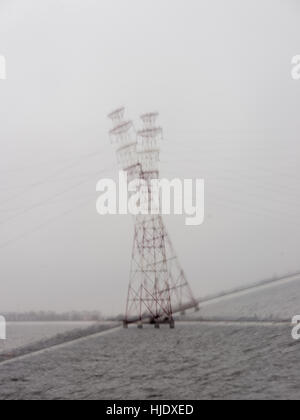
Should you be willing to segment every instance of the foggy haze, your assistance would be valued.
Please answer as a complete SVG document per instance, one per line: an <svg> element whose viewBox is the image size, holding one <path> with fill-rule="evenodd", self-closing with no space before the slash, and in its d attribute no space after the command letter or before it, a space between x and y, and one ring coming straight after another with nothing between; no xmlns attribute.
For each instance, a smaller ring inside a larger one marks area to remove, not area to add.
<svg viewBox="0 0 300 420"><path fill-rule="evenodd" d="M96 183L102 177L117 177L118 166L108 135L111 126L106 114L116 107L126 105L126 116L133 119L138 127L140 113L156 110L160 113L159 122L164 130L161 158L161 175L167 177L204 178L206 184L205 223L198 227L185 226L184 217L165 217L170 235L194 293L198 297L299 269L300 223L298 213L300 202L299 183L300 83L291 78L291 58L300 52L299 16L300 8L297 0L188 0L130 0L0 0L0 52L7 60L7 80L0 80L0 283L0 312L36 310L99 310L108 315L123 313L128 284L134 225L130 216L99 216L96 211Z"/></svg>

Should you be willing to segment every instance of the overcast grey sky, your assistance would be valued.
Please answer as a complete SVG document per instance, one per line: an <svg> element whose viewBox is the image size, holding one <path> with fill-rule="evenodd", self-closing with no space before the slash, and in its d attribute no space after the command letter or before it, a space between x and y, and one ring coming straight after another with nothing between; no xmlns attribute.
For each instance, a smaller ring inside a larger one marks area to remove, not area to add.
<svg viewBox="0 0 300 420"><path fill-rule="evenodd" d="M185 227L183 218L166 218L171 237L195 294L200 296L300 268L299 248L300 236L299 206L300 202L299 138L300 134L300 83L291 79L291 58L300 52L300 6L298 0L37 0L0 0L0 51L7 59L7 81L0 80L0 231L0 313L9 310L52 309L60 311L75 309L98 309L107 314L121 313L124 309L128 280L133 228L131 217L101 217L96 214L96 182L102 176L116 176L117 168L107 132L111 128L106 114L117 106L126 105L128 117L137 120L140 113L158 109L165 136L161 159L161 171L164 176L198 177L206 180L206 220L202 227Z"/></svg>

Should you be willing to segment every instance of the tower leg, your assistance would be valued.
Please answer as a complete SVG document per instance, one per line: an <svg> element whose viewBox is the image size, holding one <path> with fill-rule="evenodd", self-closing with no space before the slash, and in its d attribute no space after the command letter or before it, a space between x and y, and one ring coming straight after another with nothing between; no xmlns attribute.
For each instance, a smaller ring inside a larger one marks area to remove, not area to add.
<svg viewBox="0 0 300 420"><path fill-rule="evenodd" d="M124 329L128 329L128 325L127 321L124 320L123 323L123 327Z"/></svg>
<svg viewBox="0 0 300 420"><path fill-rule="evenodd" d="M170 322L170 329L174 329L175 327L175 323L174 319L171 319Z"/></svg>
<svg viewBox="0 0 300 420"><path fill-rule="evenodd" d="M155 322L155 326L154 324L155 329L160 329L160 324L157 322Z"/></svg>

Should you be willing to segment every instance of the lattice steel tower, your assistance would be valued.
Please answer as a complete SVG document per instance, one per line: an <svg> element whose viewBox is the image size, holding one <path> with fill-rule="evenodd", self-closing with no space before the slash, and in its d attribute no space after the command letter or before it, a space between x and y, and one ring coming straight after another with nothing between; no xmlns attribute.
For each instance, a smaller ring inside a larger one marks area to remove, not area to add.
<svg viewBox="0 0 300 420"><path fill-rule="evenodd" d="M131 268L124 326L137 322L140 328L147 320L158 328L161 322L169 322L171 328L175 328L173 314L189 308L198 306L175 253L160 212L160 203L155 203L158 214L139 215L135 217L134 240L132 254ZM121 108L108 115L113 123L113 128L110 132L111 139L115 146L118 162L121 169L127 173L129 182L135 179L143 180L147 188L143 188L141 194L142 198L149 205L149 209L154 207L151 183L152 179L159 179L159 168L160 142L162 138L162 129L156 126L157 113L145 114L141 116L143 127L139 132L135 131L132 121L124 121L124 108Z"/></svg>

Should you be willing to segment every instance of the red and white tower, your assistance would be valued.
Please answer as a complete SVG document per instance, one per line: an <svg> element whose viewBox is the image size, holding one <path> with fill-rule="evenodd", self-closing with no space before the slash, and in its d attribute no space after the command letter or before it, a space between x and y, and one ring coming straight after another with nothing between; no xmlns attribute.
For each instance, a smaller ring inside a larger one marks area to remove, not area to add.
<svg viewBox="0 0 300 420"><path fill-rule="evenodd" d="M137 323L141 328L144 322L153 323L158 329L160 324L167 322L174 328L174 313L193 307L197 308L197 302L194 297L175 253L160 212L160 203L156 203L157 209L157 214L139 215L135 217L134 240L132 254L130 277L124 323L125 328L129 323ZM155 124L159 113L150 113L140 116L144 127L136 133L131 121L124 121L124 107L108 115L113 121L113 128L110 132L113 141L116 145L116 152L121 169L127 172L129 180L138 179L143 180L147 187L141 191L142 199L147 201L149 208L153 207L152 180L159 179L159 166L160 144L162 137L162 129Z"/></svg>

